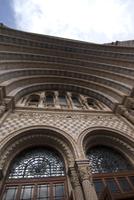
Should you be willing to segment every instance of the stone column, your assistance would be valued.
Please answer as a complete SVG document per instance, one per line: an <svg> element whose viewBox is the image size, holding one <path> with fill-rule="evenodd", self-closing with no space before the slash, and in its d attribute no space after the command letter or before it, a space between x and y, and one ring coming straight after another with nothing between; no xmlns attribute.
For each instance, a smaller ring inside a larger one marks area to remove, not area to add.
<svg viewBox="0 0 134 200"><path fill-rule="evenodd" d="M80 161L76 161L76 165L79 175L82 186L84 193L85 200L98 200L96 192L93 184L92 177L89 166L89 160L78 160Z"/></svg>
<svg viewBox="0 0 134 200"><path fill-rule="evenodd" d="M75 197L75 200L84 200L83 193L79 180L78 175L74 167L70 167L69 170L69 175L73 189Z"/></svg>
<svg viewBox="0 0 134 200"><path fill-rule="evenodd" d="M39 108L44 108L44 104L45 94L46 93L42 92L40 94L40 99L38 105Z"/></svg>
<svg viewBox="0 0 134 200"><path fill-rule="evenodd" d="M56 108L60 108L59 100L58 95L59 97L59 92L58 91L54 91L54 104Z"/></svg>
<svg viewBox="0 0 134 200"><path fill-rule="evenodd" d="M67 96L69 105L69 109L73 109L73 102L71 96L72 98L72 94L69 92L67 92Z"/></svg>

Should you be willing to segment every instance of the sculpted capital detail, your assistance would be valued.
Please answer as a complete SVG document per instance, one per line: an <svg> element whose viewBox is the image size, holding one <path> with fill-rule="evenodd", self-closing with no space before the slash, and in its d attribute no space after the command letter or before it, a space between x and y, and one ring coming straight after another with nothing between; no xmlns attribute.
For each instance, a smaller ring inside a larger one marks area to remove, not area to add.
<svg viewBox="0 0 134 200"><path fill-rule="evenodd" d="M80 184L78 176L76 171L74 167L70 167L69 170L69 172L68 172L73 188L74 188L78 186L80 186Z"/></svg>

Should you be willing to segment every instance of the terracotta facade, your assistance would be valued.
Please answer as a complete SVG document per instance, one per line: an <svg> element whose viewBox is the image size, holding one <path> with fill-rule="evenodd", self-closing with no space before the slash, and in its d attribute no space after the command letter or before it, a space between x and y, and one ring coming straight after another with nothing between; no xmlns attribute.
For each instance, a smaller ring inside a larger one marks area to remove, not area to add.
<svg viewBox="0 0 134 200"><path fill-rule="evenodd" d="M134 198L134 190L128 193L123 193L119 195L109 194L109 189L105 189L104 193L98 197L95 191L93 180L93 175L91 172L86 154L87 150L95 145L106 145L120 151L134 166L134 68L134 48L115 45L102 45L41 35L14 30L1 25L0 30L0 104L0 178L1 194L6 183L8 171L12 160L23 150L33 146L49 146L57 150L63 156L66 170L67 189L68 197L65 199L82 200L112 199L130 199ZM54 106L45 107L43 103L43 93L47 91L54 91ZM38 106L28 106L25 99L28 95L41 92ZM77 94L84 109L72 107L74 106L71 94ZM86 100L87 96L93 99L97 102L101 109L95 108L89 109ZM67 108L60 107L60 91L66 92Z"/></svg>

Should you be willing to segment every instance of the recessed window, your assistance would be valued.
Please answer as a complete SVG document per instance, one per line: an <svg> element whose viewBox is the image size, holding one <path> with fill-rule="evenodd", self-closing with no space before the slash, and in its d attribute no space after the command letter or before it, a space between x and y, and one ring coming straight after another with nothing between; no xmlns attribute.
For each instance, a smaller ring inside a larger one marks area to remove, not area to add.
<svg viewBox="0 0 134 200"><path fill-rule="evenodd" d="M61 108L66 108L67 106L67 100L65 95L60 95L58 96L59 100L59 103Z"/></svg>
<svg viewBox="0 0 134 200"><path fill-rule="evenodd" d="M38 200L66 200L67 194L66 184L65 171L64 162L60 155L59 156L58 152L50 148L47 148L40 147L36 148L30 149L24 151L14 159L12 163L10 168L8 177L5 184L2 194L2 200L33 200L31 199Z"/></svg>
<svg viewBox="0 0 134 200"><path fill-rule="evenodd" d="M105 179L106 184L111 192L114 193L119 192L119 189L114 179L112 178L108 178L110 179Z"/></svg>
<svg viewBox="0 0 134 200"><path fill-rule="evenodd" d="M97 193L103 192L102 191L104 188L104 184L102 180L100 179L96 179L94 180L93 181L94 185Z"/></svg>
<svg viewBox="0 0 134 200"><path fill-rule="evenodd" d="M109 173L122 171L131 170L133 169L129 162L117 151L111 148L104 146L97 146L88 150L87 157L89 160L90 165L92 173Z"/></svg>
<svg viewBox="0 0 134 200"><path fill-rule="evenodd" d="M39 91L34 94L33 92L31 95L27 95L23 97L18 101L17 106L22 107L26 107L44 109L60 109L85 110L96 111L107 110L111 110L106 106L104 106L104 104L95 99L85 95L77 93L65 91L61 91L55 90L57 91L52 91L46 90L48 91Z"/></svg>
<svg viewBox="0 0 134 200"><path fill-rule="evenodd" d="M54 99L52 94L48 94L50 95L46 95L46 106L49 107L53 107L54 105Z"/></svg>
<svg viewBox="0 0 134 200"><path fill-rule="evenodd" d="M64 174L64 164L63 162L57 154L53 151L46 149L34 149L26 152L25 152L14 160L13 165L12 164L10 171L9 176L10 180L12 178L18 179L19 178L37 178L42 177L59 176L63 176Z"/></svg>
<svg viewBox="0 0 134 200"><path fill-rule="evenodd" d="M122 177L118 178L118 181L123 191L126 192L133 190L132 189L129 184L126 178L125 177Z"/></svg>

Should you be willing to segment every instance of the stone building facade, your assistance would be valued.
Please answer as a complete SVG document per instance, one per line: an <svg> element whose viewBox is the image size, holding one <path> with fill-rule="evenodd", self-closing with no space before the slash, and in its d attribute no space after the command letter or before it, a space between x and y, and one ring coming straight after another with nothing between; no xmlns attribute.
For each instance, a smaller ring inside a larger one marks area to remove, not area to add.
<svg viewBox="0 0 134 200"><path fill-rule="evenodd" d="M134 48L115 45L102 45L30 33L20 31L11 29L1 24L0 31L0 142L0 199L5 200L35 199L42 200L88 200L125 199L130 200L134 199L134 93Z"/></svg>

